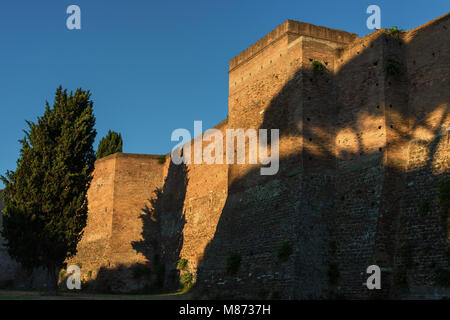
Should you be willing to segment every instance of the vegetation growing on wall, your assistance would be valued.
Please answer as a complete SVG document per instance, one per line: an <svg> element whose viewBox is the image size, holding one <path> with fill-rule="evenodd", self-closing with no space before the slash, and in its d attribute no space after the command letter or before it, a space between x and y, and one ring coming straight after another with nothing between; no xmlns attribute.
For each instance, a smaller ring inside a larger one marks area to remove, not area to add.
<svg viewBox="0 0 450 320"><path fill-rule="evenodd" d="M450 271L446 269L440 268L436 270L436 284L443 287L450 287Z"/></svg>
<svg viewBox="0 0 450 320"><path fill-rule="evenodd" d="M394 286L397 288L402 290L406 290L408 287L408 283L407 272L406 267L402 266L404 267L397 268L396 272L394 274L393 278Z"/></svg>
<svg viewBox="0 0 450 320"><path fill-rule="evenodd" d="M194 283L192 274L188 272L185 273L180 276L180 283L182 287L183 290L188 290L193 287Z"/></svg>
<svg viewBox="0 0 450 320"><path fill-rule="evenodd" d="M328 267L328 280L331 285L333 285L337 284L339 279L340 275L339 267L337 263L330 263Z"/></svg>
<svg viewBox="0 0 450 320"><path fill-rule="evenodd" d="M430 210L430 204L428 200L422 200L419 205L419 213L422 215L426 215Z"/></svg>
<svg viewBox="0 0 450 320"><path fill-rule="evenodd" d="M448 221L450 209L450 178L445 178L440 181L438 187L438 194L437 198L441 209L441 217L442 225L445 235L448 236Z"/></svg>
<svg viewBox="0 0 450 320"><path fill-rule="evenodd" d="M325 67L321 62L317 61L313 61L312 64L313 70L316 72L320 72L326 69L325 68Z"/></svg>
<svg viewBox="0 0 450 320"><path fill-rule="evenodd" d="M400 74L400 63L394 59L389 58L386 62L386 70L387 74L392 75L396 75Z"/></svg>
<svg viewBox="0 0 450 320"><path fill-rule="evenodd" d="M448 226L448 222L450 210L450 178L445 178L440 180L438 186L438 192L437 198L439 205L441 209L441 216L442 228L446 239L447 239L449 230ZM450 270L446 269L440 268L436 270L436 283L441 286L446 287L450 287ZM446 252L447 258L447 262L450 262L450 249L448 246Z"/></svg>
<svg viewBox="0 0 450 320"><path fill-rule="evenodd" d="M407 290L409 286L408 279L408 269L412 267L414 260L413 261L414 246L409 243L404 243L399 249L399 256L401 265L397 267L394 273L393 278L393 283L396 288L400 290Z"/></svg>
<svg viewBox="0 0 450 320"><path fill-rule="evenodd" d="M233 253L228 256L226 262L226 273L229 275L235 275L238 271L240 266L241 260L241 256L238 254Z"/></svg>
<svg viewBox="0 0 450 320"><path fill-rule="evenodd" d="M177 269L181 271L187 271L188 269L188 260L184 258L182 258L178 261L177 265Z"/></svg>
<svg viewBox="0 0 450 320"><path fill-rule="evenodd" d="M405 31L404 30L397 27L398 26L394 26L389 29L386 29L385 32L389 35L396 38L399 38L400 34Z"/></svg>
<svg viewBox="0 0 450 320"><path fill-rule="evenodd" d="M158 158L158 163L160 164L164 164L166 160L166 156L164 155L160 155Z"/></svg>
<svg viewBox="0 0 450 320"><path fill-rule="evenodd" d="M287 261L292 253L293 253L293 250L291 244L288 242L284 242L280 247L277 252L277 254L278 262L282 263Z"/></svg>

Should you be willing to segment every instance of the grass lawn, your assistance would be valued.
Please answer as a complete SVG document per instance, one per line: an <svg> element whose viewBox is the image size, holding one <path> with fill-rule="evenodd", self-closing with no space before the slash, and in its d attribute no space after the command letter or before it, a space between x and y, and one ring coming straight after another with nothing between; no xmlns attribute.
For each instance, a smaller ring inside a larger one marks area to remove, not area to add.
<svg viewBox="0 0 450 320"><path fill-rule="evenodd" d="M81 292L61 292L56 296L52 296L45 292L41 291L3 290L0 290L0 300L183 300L192 298L190 293L177 292L175 293L151 295L139 294L97 294Z"/></svg>

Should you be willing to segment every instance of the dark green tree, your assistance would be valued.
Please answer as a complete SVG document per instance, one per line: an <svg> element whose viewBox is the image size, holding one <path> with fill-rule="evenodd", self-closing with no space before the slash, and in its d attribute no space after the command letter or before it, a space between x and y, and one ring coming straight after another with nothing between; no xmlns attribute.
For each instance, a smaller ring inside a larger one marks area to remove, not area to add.
<svg viewBox="0 0 450 320"><path fill-rule="evenodd" d="M99 144L97 152L97 159L99 159L115 153L118 152L122 152L122 148L123 142L121 134L113 131L109 130L107 136L103 137Z"/></svg>
<svg viewBox="0 0 450 320"><path fill-rule="evenodd" d="M6 186L2 194L5 207L2 236L6 239L8 252L15 259L28 271L41 267L48 269L51 282L51 288L56 294L58 270L64 266L64 261L75 254L77 244L81 238L87 219L87 201L86 194L91 182L95 159L93 144L96 134L94 127L93 103L90 99L90 92L79 89L69 94L61 86L57 89L53 108L46 102L45 112L35 123L27 120L28 130L24 130L26 136L20 141L21 148L16 171L7 171L6 176L0 177Z"/></svg>

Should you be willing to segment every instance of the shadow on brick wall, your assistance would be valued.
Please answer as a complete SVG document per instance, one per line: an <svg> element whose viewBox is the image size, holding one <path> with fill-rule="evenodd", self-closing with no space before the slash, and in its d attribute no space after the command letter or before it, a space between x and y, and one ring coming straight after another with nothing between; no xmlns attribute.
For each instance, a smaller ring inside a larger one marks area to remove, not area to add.
<svg viewBox="0 0 450 320"><path fill-rule="evenodd" d="M279 172L273 176L260 176L260 167L230 165L228 177L228 196L213 237L198 264L196 290L207 297L250 298L326 299L345 298L357 299L410 297L423 298L419 293L448 285L449 271L448 232L444 229L442 204L438 198L438 183L444 178L450 178L450 139L448 75L448 46L434 39L448 35L448 18L429 25L407 42L379 31L361 41L359 47L348 48L323 62L325 70L315 70L310 62L320 59L305 52L303 69L297 70L265 108L263 119L254 129L280 129L280 145L288 146L280 156ZM120 266L113 270L101 270L96 280L105 290L118 291L134 285L134 291L173 290L179 287L179 273L176 266L184 241L183 232L186 221L183 209L188 181L186 167L170 164L163 187L143 210L143 240L132 244L134 249L149 260L145 265ZM382 273L382 291L369 291L362 284L367 280L366 268L373 264L380 265ZM247 128L248 117L259 117L258 110L251 114L229 116L228 128ZM334 72L327 72L334 66L326 64L346 59L341 55L352 53L351 57Z"/></svg>
<svg viewBox="0 0 450 320"><path fill-rule="evenodd" d="M334 74L326 71L318 72L306 67L297 71L268 105L260 129L280 129L280 144L291 143L297 146L280 156L280 170L275 176L260 176L260 168L252 168L239 177L236 165L230 165L228 196L213 238L206 248L197 271L197 290L210 297L221 295L232 297L310 299L351 298L356 299L400 297L409 293L414 296L414 286L439 286L439 271L449 273L448 235L442 231L442 209L437 199L438 183L442 178L450 178L449 149L449 95L448 88L439 81L443 58L429 63L427 71L414 68L416 61L406 55L406 46L418 51L420 35L408 43L380 32L366 44ZM370 291L362 285L367 280L366 268L374 263L382 268L383 290ZM430 46L428 60L434 59L436 49ZM234 256L237 265L231 273L229 266ZM283 250L289 253L287 259L279 259ZM392 73L392 61L400 64ZM431 26L442 30L441 24ZM240 124L230 123L232 129Z"/></svg>
<svg viewBox="0 0 450 320"><path fill-rule="evenodd" d="M155 196L149 199L149 204L142 208L142 213L140 217L142 221L142 240L130 243L134 250L145 257L147 261L145 264L119 265L112 268L101 267L95 279L88 280L83 283L83 289L90 291L114 293L118 292L139 293L156 293L176 290L179 286L179 276L176 267L179 258L179 254L183 244L183 231L185 220L183 209L188 181L188 168L184 165L175 165L170 161L167 175L162 188L154 190Z"/></svg>

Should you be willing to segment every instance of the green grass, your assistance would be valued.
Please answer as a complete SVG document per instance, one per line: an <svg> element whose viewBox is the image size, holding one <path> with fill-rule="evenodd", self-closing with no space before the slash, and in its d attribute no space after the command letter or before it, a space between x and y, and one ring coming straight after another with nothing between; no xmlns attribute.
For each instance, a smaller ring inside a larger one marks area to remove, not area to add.
<svg viewBox="0 0 450 320"><path fill-rule="evenodd" d="M177 292L165 294L98 294L78 292L64 292L60 293L56 296L49 295L47 292L41 291L10 290L9 290L0 290L0 300L185 300L192 299L192 294L184 292Z"/></svg>

